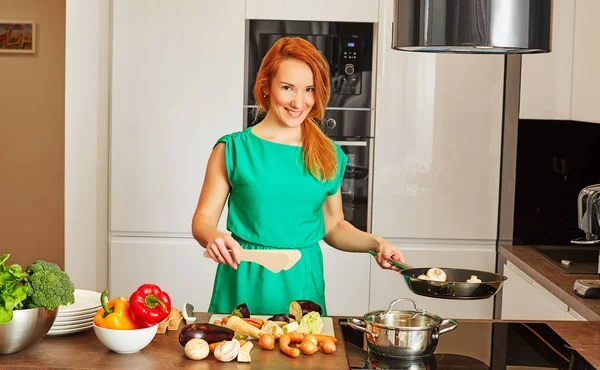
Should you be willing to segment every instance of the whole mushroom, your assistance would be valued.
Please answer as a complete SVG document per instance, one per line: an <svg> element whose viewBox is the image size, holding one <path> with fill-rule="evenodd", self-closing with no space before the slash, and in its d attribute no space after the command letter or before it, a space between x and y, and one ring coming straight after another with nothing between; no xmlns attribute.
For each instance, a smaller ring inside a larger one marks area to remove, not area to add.
<svg viewBox="0 0 600 370"><path fill-rule="evenodd" d="M204 340L199 338L193 338L187 342L184 348L185 355L189 358L193 360L201 360L205 358L209 355L209 351L210 351L208 343Z"/></svg>

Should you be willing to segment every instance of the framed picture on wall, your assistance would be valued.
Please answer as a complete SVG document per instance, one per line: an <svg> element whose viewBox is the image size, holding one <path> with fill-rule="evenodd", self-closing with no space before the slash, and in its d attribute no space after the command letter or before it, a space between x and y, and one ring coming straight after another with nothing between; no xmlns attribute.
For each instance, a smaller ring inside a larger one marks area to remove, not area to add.
<svg viewBox="0 0 600 370"><path fill-rule="evenodd" d="M35 53L36 42L35 31L35 22L29 21L6 21L0 20L0 53Z"/></svg>

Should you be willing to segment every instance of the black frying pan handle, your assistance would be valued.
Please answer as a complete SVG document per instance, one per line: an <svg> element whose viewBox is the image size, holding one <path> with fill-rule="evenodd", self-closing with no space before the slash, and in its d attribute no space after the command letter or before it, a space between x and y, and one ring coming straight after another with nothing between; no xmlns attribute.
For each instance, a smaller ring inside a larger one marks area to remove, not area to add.
<svg viewBox="0 0 600 370"><path fill-rule="evenodd" d="M412 269L412 267L411 266L406 264L406 263L403 264L395 261L389 260L386 261L396 267L397 267L401 270L405 270ZM373 251L369 251L369 255L370 254L375 257L377 256L377 253Z"/></svg>

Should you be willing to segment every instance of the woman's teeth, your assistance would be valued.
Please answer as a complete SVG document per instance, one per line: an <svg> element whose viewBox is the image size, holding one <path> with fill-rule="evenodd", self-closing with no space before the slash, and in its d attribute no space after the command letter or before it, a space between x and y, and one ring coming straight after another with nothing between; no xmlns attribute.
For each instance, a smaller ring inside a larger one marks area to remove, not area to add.
<svg viewBox="0 0 600 370"><path fill-rule="evenodd" d="M286 108L286 110L290 116L294 118L298 118L302 113L302 111L292 111Z"/></svg>

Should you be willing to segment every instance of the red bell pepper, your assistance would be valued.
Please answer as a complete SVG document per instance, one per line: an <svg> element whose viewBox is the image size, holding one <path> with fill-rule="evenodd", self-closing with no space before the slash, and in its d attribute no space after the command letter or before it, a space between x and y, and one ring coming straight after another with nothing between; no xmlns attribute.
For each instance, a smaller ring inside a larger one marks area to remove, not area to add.
<svg viewBox="0 0 600 370"><path fill-rule="evenodd" d="M171 310L171 301L169 295L160 289L157 285L151 284L144 284L137 289L130 297L130 307L136 322L141 328L149 327L159 323L168 316Z"/></svg>

